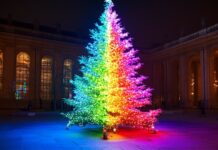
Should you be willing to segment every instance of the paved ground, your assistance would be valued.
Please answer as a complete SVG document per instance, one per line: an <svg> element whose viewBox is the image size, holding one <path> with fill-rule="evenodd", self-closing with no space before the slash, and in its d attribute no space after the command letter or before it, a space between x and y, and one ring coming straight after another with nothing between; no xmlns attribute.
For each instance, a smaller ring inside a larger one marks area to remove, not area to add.
<svg viewBox="0 0 218 150"><path fill-rule="evenodd" d="M143 130L123 129L119 130L117 134L110 134L110 140L106 141L101 139L101 128L96 126L80 127L73 126L70 130L65 130L65 125L68 121L56 113L41 113L34 116L28 116L25 114L16 115L5 117L1 117L0 122L0 150L60 150L101 150L218 150L218 116L214 115L200 116L197 112L185 113L172 112L170 113L166 113L160 116L160 121L155 125L158 130L157 134L150 134Z"/></svg>

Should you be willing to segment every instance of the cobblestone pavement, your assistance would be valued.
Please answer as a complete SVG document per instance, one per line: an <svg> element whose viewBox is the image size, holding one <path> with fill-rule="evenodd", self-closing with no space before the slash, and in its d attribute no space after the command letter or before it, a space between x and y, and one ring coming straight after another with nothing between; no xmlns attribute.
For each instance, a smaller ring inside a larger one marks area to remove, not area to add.
<svg viewBox="0 0 218 150"><path fill-rule="evenodd" d="M97 126L92 126L80 127L74 126L69 130L65 130L65 126L67 122L59 113L29 113L22 113L10 116L0 118L0 150L77 150L218 150L218 116L209 114L202 116L195 112L192 113L172 112L170 113L165 113L161 115L156 125L157 133L153 134L143 130L129 129L120 129L116 134L110 133L109 136L110 139L106 141L101 139L102 133L102 129Z"/></svg>

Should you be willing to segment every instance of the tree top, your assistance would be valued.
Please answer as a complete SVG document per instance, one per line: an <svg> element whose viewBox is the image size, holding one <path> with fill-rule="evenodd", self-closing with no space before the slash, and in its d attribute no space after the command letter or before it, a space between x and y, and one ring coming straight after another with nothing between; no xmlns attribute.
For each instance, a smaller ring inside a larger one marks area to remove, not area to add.
<svg viewBox="0 0 218 150"><path fill-rule="evenodd" d="M109 4L113 4L112 0L105 0L105 2Z"/></svg>

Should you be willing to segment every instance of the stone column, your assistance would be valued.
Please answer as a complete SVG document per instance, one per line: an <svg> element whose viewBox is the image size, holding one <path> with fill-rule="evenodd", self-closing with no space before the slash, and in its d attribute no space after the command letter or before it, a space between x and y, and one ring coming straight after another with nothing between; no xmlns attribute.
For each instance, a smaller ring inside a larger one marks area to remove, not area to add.
<svg viewBox="0 0 218 150"><path fill-rule="evenodd" d="M54 97L55 102L54 107L55 105L54 109L56 109L60 108L62 97L62 93L63 89L62 83L63 77L62 78L63 67L63 63L61 51L57 50L56 51L54 66L55 64L54 80L55 78L54 83L54 94L55 92Z"/></svg>
<svg viewBox="0 0 218 150"><path fill-rule="evenodd" d="M166 75L165 82L166 86L165 87L166 98L167 102L167 106L170 108L177 108L178 104L178 95L177 97L178 91L178 85L177 72L176 68L177 70L177 60L175 59L168 59L167 61L166 59L165 66L165 77Z"/></svg>
<svg viewBox="0 0 218 150"><path fill-rule="evenodd" d="M34 57L33 59L35 63L34 64L34 81L33 79L34 85L34 103L35 107L40 108L41 108L41 105L42 103L40 99L40 92L41 76L41 59L39 53L40 48L36 47L34 49Z"/></svg>
<svg viewBox="0 0 218 150"><path fill-rule="evenodd" d="M10 99L11 100L15 98L14 94L15 90L15 75L16 77L15 73L16 67L15 69L16 60L15 49L12 47L6 47L6 48L3 54L4 68L3 67L4 71L4 73L3 71L5 77L3 81L4 89L4 95L6 99ZM5 65L6 64L8 65Z"/></svg>
<svg viewBox="0 0 218 150"><path fill-rule="evenodd" d="M153 102L152 102L155 107L160 107L161 103L162 89L161 91L162 82L164 81L161 81L161 74L162 76L161 69L161 63L159 62L155 62L153 65L153 84L152 88L155 90L152 92L153 96Z"/></svg>
<svg viewBox="0 0 218 150"><path fill-rule="evenodd" d="M188 103L188 66L187 59L183 54L181 57L180 55L179 62L179 81L180 89L179 87L180 91L179 91L180 93L180 99L181 105L184 109L185 108L189 106Z"/></svg>
<svg viewBox="0 0 218 150"><path fill-rule="evenodd" d="M169 77L168 78L168 73L169 69L168 62L166 59L163 63L164 73L163 72L164 78L164 83L163 81L164 84L163 89L164 87L163 92L163 100L165 104L166 108L169 108L169 101L168 97L169 99L168 94L168 83L169 85L168 81Z"/></svg>
<svg viewBox="0 0 218 150"><path fill-rule="evenodd" d="M207 106L208 103L209 97L209 76L208 72L209 74L209 70L208 53L207 51L204 47L200 52L200 56L201 72L201 81L200 79L201 83L202 91L201 100L203 100Z"/></svg>

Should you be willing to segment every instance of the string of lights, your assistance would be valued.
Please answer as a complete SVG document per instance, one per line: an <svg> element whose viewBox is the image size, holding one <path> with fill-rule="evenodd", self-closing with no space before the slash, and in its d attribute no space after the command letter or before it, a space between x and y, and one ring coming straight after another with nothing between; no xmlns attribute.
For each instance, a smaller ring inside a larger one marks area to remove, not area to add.
<svg viewBox="0 0 218 150"><path fill-rule="evenodd" d="M138 56L136 56L137 52L133 47L131 40L128 36L123 27L122 28L117 14L113 9L114 3L110 0L105 0L105 9L100 18L100 23L95 23L96 29L90 30L92 42L88 44L86 48L88 51L89 56L84 56L80 57L79 61L82 67L81 68L82 76L76 75L72 83L75 88L73 92L76 95L71 99L65 99L65 102L69 105L74 106L73 111L64 114L69 120L68 127L74 124L84 125L87 124L99 124L109 129L113 129L119 126L130 126L136 128L148 128L153 129L156 118L161 111L160 109L156 110L152 110L145 112L141 111L139 108L146 105L151 105L150 99L152 95L151 93L152 89L144 85L143 82L147 78L137 73L137 71L142 65Z"/></svg>

